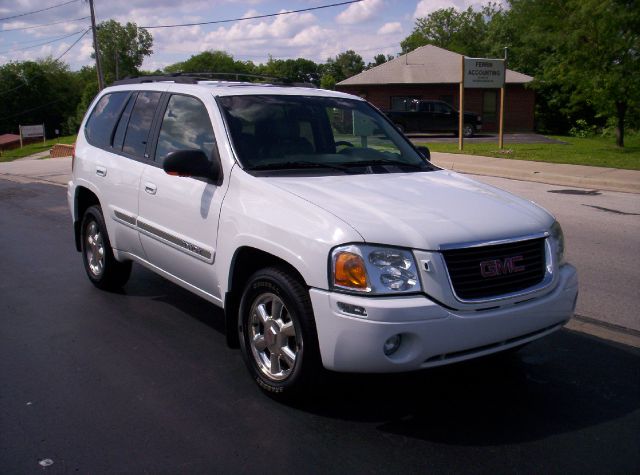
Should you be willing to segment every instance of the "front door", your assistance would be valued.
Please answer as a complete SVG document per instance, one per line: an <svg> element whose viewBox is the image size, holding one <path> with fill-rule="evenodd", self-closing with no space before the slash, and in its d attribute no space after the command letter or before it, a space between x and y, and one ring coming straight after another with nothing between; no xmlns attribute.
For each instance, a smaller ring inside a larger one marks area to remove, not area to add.
<svg viewBox="0 0 640 475"><path fill-rule="evenodd" d="M148 262L177 278L216 298L221 298L213 269L216 247L218 221L223 192L219 186L203 179L167 175L162 168L163 158L172 151L190 149L201 149L212 161L217 154L213 153L216 141L209 113L203 102L192 96L174 94L169 97L160 127L155 152L155 165L145 168L140 184L138 225L142 245Z"/></svg>

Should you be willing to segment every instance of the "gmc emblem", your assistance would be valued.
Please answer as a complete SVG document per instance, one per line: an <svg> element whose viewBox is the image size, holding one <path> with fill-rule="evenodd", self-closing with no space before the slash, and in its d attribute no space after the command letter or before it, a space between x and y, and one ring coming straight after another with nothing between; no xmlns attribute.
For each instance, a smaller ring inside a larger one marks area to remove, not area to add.
<svg viewBox="0 0 640 475"><path fill-rule="evenodd" d="M489 260L480 262L480 271L483 278L497 277L498 276L521 272L525 270L524 266L518 264L525 258L519 254L518 256L508 257L503 260L498 259Z"/></svg>

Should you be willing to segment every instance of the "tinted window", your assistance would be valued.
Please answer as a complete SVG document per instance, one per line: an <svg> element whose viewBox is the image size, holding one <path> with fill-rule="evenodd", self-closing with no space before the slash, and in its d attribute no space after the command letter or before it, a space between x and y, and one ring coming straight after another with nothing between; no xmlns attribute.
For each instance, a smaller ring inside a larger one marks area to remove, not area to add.
<svg viewBox="0 0 640 475"><path fill-rule="evenodd" d="M144 156L146 146L153 118L161 93L159 92L140 92L137 98L131 114L124 142L123 151L130 154L138 156Z"/></svg>
<svg viewBox="0 0 640 475"><path fill-rule="evenodd" d="M89 119L85 127L85 131L88 141L94 145L101 147L105 147L110 146L111 134L127 97L129 92L117 92L115 93L107 94L100 99L93 110Z"/></svg>
<svg viewBox="0 0 640 475"><path fill-rule="evenodd" d="M178 150L194 149L203 151L211 161L213 148L215 144L215 137L208 114L204 105L197 98L181 95L173 95L169 101L162 122L156 152L156 160L161 161L168 153Z"/></svg>
<svg viewBox="0 0 640 475"><path fill-rule="evenodd" d="M114 149L121 150L123 145L125 134L133 106L136 100L137 94L135 93L131 95L119 121L114 135L113 144Z"/></svg>
<svg viewBox="0 0 640 475"><path fill-rule="evenodd" d="M383 173L431 170L411 145L384 117L363 101L338 98L264 95L220 96L219 101L226 119L236 152L244 167L255 170L289 170L297 168L320 173L343 171L350 173Z"/></svg>

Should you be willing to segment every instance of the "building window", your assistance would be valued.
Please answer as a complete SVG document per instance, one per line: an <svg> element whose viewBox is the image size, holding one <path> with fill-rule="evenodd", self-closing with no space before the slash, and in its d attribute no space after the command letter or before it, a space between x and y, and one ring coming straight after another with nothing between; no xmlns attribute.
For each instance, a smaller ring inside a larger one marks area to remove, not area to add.
<svg viewBox="0 0 640 475"><path fill-rule="evenodd" d="M483 98L483 106L482 117L484 122L495 122L497 119L497 94L495 90L488 91L484 91Z"/></svg>
<svg viewBox="0 0 640 475"><path fill-rule="evenodd" d="M411 106L413 102L419 100L421 96L391 96L391 110L396 111L402 111L415 110L415 106L412 108Z"/></svg>

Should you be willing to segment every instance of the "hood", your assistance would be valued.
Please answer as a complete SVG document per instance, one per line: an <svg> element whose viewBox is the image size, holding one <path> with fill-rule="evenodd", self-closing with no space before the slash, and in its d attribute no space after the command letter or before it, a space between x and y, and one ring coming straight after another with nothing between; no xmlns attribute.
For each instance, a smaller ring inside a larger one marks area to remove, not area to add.
<svg viewBox="0 0 640 475"><path fill-rule="evenodd" d="M529 235L547 231L554 219L548 212L531 202L449 171L443 170L431 172L350 175L314 177L266 177L272 184L328 211L353 227L368 243L392 245L425 250L438 250L447 245L504 239Z"/></svg>

